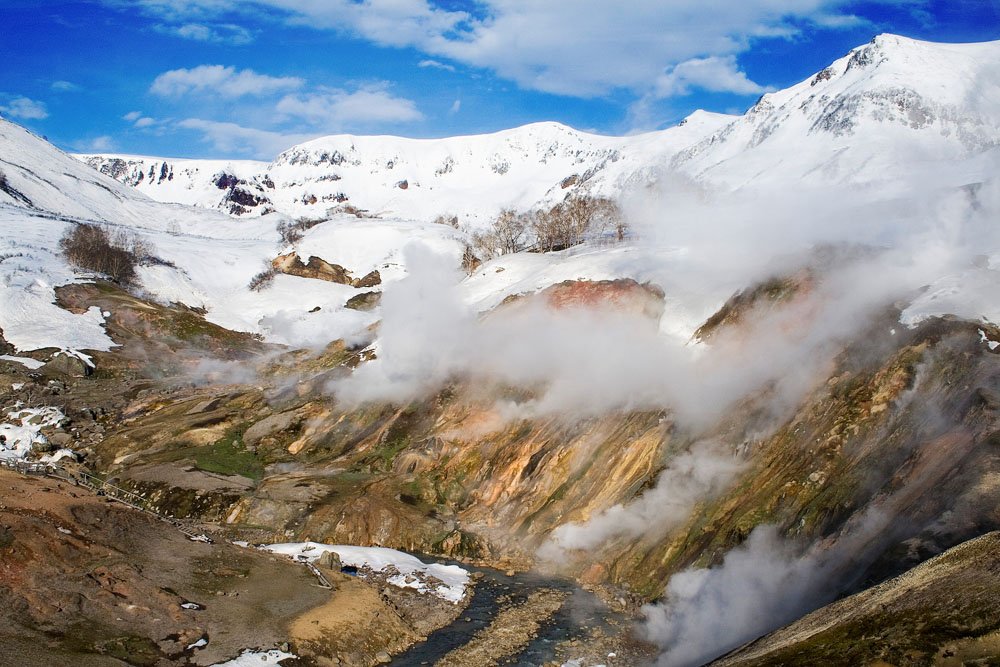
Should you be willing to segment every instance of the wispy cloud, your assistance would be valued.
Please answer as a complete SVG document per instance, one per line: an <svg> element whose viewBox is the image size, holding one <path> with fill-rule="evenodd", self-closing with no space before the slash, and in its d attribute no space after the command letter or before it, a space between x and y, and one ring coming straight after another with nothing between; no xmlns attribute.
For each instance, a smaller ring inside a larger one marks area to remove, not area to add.
<svg viewBox="0 0 1000 667"><path fill-rule="evenodd" d="M178 25L159 24L156 28L162 32L186 39L205 42L235 45L245 45L253 42L255 38L254 33L245 27L229 23L198 23L191 22Z"/></svg>
<svg viewBox="0 0 1000 667"><path fill-rule="evenodd" d="M353 91L335 88L322 88L314 92L288 95L280 100L276 108L278 112L287 116L300 119L318 128L337 130L351 124L367 125L385 123L402 123L420 120L424 117L412 100L398 97L389 92L386 84L372 84Z"/></svg>
<svg viewBox="0 0 1000 667"><path fill-rule="evenodd" d="M133 111L124 115L121 119L133 124L134 127L139 128L147 128L157 124L158 122L156 119L146 116L145 117L141 111Z"/></svg>
<svg viewBox="0 0 1000 667"><path fill-rule="evenodd" d="M432 68L439 69L451 72L455 72L456 68L452 65L431 59L425 59L418 62L418 67L423 68Z"/></svg>
<svg viewBox="0 0 1000 667"><path fill-rule="evenodd" d="M17 96L9 99L0 105L0 114L14 118L25 120L39 120L47 118L49 114L45 104L41 102L22 96Z"/></svg>
<svg viewBox="0 0 1000 667"><path fill-rule="evenodd" d="M179 97L192 94L202 94L209 93L228 98L236 98L246 96L263 96L296 89L302 86L304 81L297 77L275 77L258 73L250 69L236 70L233 66L213 65L201 65L190 69L183 68L167 71L156 77L150 88L151 93L164 97Z"/></svg>
<svg viewBox="0 0 1000 667"><path fill-rule="evenodd" d="M730 92L740 94L759 94L769 89L750 80L744 72L740 71L734 55L722 57L694 58L669 68L657 79L654 89L654 94L659 97L668 97L688 94L695 88L716 92Z"/></svg>
<svg viewBox="0 0 1000 667"><path fill-rule="evenodd" d="M61 80L57 80L52 83L50 87L53 91L60 92L71 92L81 90L80 86L69 81Z"/></svg>
<svg viewBox="0 0 1000 667"><path fill-rule="evenodd" d="M116 146L114 139L108 135L101 135L85 141L77 145L77 149L83 152L109 152L114 150Z"/></svg>
<svg viewBox="0 0 1000 667"><path fill-rule="evenodd" d="M315 134L287 133L244 127L232 122L223 122L194 118L178 121L177 127L200 133L202 140L212 146L213 149L226 154L238 154L260 159L269 159L293 145L315 137Z"/></svg>
<svg viewBox="0 0 1000 667"><path fill-rule="evenodd" d="M273 20L350 33L380 46L413 47L429 57L417 63L423 67L454 67L433 58L439 56L458 63L489 69L527 89L584 97L602 95L616 89L629 89L642 96L655 90L676 95L709 84L730 86L711 90L745 91L760 87L744 77L688 77L683 86L663 86L662 73L675 71L688 63L707 61L723 64L747 50L755 40L765 38L796 38L806 25L821 29L839 29L858 25L851 0L803 0L793 3L779 3L772 0L723 0L711 4L696 0L636 0L625 5L598 0L579 0L570 8L560 3L541 3L534 0L483 0L473 13L448 9L428 0L398 0L391 2L340 0L264 0L236 5L218 0L141 0L145 10L180 21L211 18L253 8ZM899 4L899 0L875 0L884 4Z"/></svg>

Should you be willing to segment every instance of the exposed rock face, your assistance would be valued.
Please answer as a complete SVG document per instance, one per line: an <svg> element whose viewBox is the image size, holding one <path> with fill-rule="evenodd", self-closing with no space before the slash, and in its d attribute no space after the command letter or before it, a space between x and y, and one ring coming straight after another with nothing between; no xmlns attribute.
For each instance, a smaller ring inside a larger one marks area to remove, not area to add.
<svg viewBox="0 0 1000 667"><path fill-rule="evenodd" d="M101 666L124 663L145 667L227 662L248 648L281 647L317 664L332 664L373 665L454 619L464 608L436 597L399 589L380 593L386 585L341 574L338 559L325 559L319 564L334 590L319 589L311 572L290 560L218 541L213 544L191 540L169 524L69 485L48 479L28 478L0 469L0 481L9 492L0 508L0 663L29 667L57 665Z"/></svg>
<svg viewBox="0 0 1000 667"><path fill-rule="evenodd" d="M301 277L328 281L360 288L374 287L381 284L381 277L378 271L374 270L360 278L353 278L350 271L339 265L330 263L316 256L311 256L307 263L303 263L296 253L290 253L285 255L280 255L272 261L272 266L280 272Z"/></svg>
<svg viewBox="0 0 1000 667"><path fill-rule="evenodd" d="M301 420L301 416L297 413L293 411L288 411L266 417L247 429L243 436L243 443L250 447L256 446L262 439L284 431L288 431Z"/></svg>
<svg viewBox="0 0 1000 667"><path fill-rule="evenodd" d="M0 618L3 622L0 663L24 665L108 665L120 660L136 665L186 665L197 654L197 661L211 663L232 659L248 646L272 646L287 639L281 628L295 617L321 604L326 596L303 567L231 545L193 542L174 528L148 515L108 502L84 490L72 490L51 480L27 479L7 471L0 471L6 495L0 510L0 563ZM204 636L211 639L202 649L188 648ZM193 609L180 605L193 602Z"/></svg>
<svg viewBox="0 0 1000 667"><path fill-rule="evenodd" d="M345 307L358 310L367 311L371 310L377 307L381 300L381 292L375 291L364 292L352 297L346 302Z"/></svg>
<svg viewBox="0 0 1000 667"><path fill-rule="evenodd" d="M139 485L151 483L149 465L163 469L187 466L250 481L244 491L218 493L210 515L223 517L233 529L267 530L267 538L307 537L326 542L378 544L499 564L533 562L535 549L562 523L582 520L641 495L672 460L691 445L691 436L675 428L668 414L660 411L618 413L572 421L546 417L508 423L497 410L494 393L458 382L437 395L402 406L337 407L323 391L326 381L362 361L362 353L333 345L319 358L291 354L263 371L282 390L267 393L244 385L222 393L193 387L160 400L139 399L124 412L128 416L101 444L93 463ZM835 536L845 523L874 504L897 516L907 531L887 537L870 556L872 581L881 580L1000 521L1000 507L988 491L1000 465L991 452L999 424L994 396L1000 386L1000 357L980 341L979 325L939 320L889 335L896 313L889 313L855 344L847 346L803 401L763 436L753 399L732 412L708 437L727 443L742 469L729 485L695 506L689 519L635 539L613 540L585 553L569 553L563 564L568 572L595 581L626 582L642 595L656 598L670 575L693 564L710 564L764 522L809 540ZM662 307L657 291L630 281L561 283L534 297L558 308L603 303L656 318ZM716 326L738 327L748 308L779 308L798 297L781 286L748 290L755 297L731 302ZM167 508L199 508L180 486L176 492L161 483L155 490ZM520 297L502 308L518 308L530 298ZM925 420L930 408L947 418ZM211 399L211 409L190 411Z"/></svg>
<svg viewBox="0 0 1000 667"><path fill-rule="evenodd" d="M66 354L57 354L41 368L42 372L51 375L74 377L85 377L91 375L94 369L77 356Z"/></svg>

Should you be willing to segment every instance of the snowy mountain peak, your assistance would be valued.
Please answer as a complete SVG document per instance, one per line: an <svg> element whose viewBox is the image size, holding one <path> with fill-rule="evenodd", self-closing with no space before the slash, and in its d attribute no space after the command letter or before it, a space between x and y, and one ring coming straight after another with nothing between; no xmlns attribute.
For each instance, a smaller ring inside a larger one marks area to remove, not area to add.
<svg viewBox="0 0 1000 667"><path fill-rule="evenodd" d="M811 77L787 89L764 95L743 117L682 152L674 160L673 167L733 188L794 175L819 183L842 181L865 183L885 181L932 156L959 160L1000 144L1000 42L969 44L935 44L893 35L882 35L855 49Z"/></svg>
<svg viewBox="0 0 1000 667"><path fill-rule="evenodd" d="M490 134L431 139L413 139L391 136L332 135L306 142L282 152L272 163L208 160L177 160L106 155L81 156L89 165L158 199L220 209L234 215L257 215L274 209L295 217L326 217L339 212L430 221L440 216L455 216L474 227L492 220L503 207L527 210L551 205L574 193L616 197L631 183L635 174L665 164L679 151L731 122L735 117L696 111L682 125L662 131L629 137L610 137L581 132L555 122L536 123Z"/></svg>
<svg viewBox="0 0 1000 667"><path fill-rule="evenodd" d="M157 199L223 210L232 215L257 215L274 210L299 218L330 217L338 212L429 221L443 215L475 227L490 221L503 207L523 210L547 207L573 194L615 197L670 167L725 188L774 179L865 182L883 181L904 166L919 163L930 154L956 159L1000 144L1000 41L977 44L936 44L885 33L851 51L822 70L790 88L766 94L741 118L697 110L672 129L625 137L598 136L553 122L541 122L489 134L432 139L345 135L322 137L287 149L272 162L187 160L101 155L84 158L95 168Z"/></svg>

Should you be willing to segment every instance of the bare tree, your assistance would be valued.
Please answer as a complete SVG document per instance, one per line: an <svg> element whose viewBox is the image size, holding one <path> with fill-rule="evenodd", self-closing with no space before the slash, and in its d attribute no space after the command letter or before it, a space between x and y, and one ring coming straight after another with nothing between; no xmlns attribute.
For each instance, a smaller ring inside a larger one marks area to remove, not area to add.
<svg viewBox="0 0 1000 667"><path fill-rule="evenodd" d="M561 202L547 211L540 211L535 214L532 220L531 230L535 237L538 250L544 252L561 250L583 242L588 234L601 232L610 228L615 229L617 237L622 240L627 232L626 224L618 206L611 199L587 197L573 197Z"/></svg>
<svg viewBox="0 0 1000 667"><path fill-rule="evenodd" d="M109 230L97 224L83 223L70 227L60 240L60 247L69 262L83 268L105 274L113 281L127 285L133 283L136 277L136 267L142 262L151 258L151 250L147 243L136 234L124 229Z"/></svg>
<svg viewBox="0 0 1000 667"><path fill-rule="evenodd" d="M500 213L492 226L499 254L509 254L518 252L525 247L524 241L527 233L528 216L524 214L518 214L512 209L504 209Z"/></svg>

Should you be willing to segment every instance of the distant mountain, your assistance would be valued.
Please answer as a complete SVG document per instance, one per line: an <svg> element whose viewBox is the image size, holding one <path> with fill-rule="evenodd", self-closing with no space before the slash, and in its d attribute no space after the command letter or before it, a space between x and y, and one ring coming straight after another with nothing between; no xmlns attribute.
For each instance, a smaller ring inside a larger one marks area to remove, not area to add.
<svg viewBox="0 0 1000 667"><path fill-rule="evenodd" d="M473 226L492 219L501 208L530 209L560 201L569 193L584 192L615 196L646 170L667 164L674 155L732 122L734 117L697 111L676 128L623 138L584 133L556 123L537 123L493 134L425 140L383 136L366 137L342 135L321 138L287 149L271 163L243 161L187 160L111 155L83 155L77 156L100 171L159 200L220 209L232 215L255 215L276 210L294 217L323 217L330 211L363 211L373 215L429 221L441 215L454 216Z"/></svg>
<svg viewBox="0 0 1000 667"><path fill-rule="evenodd" d="M271 162L172 159L115 155L78 155L94 168L158 200L214 208L239 217L278 211L294 217L325 217L336 211L364 211L373 215L429 221L441 215L454 216L476 228L505 207L525 210L549 205L575 192L615 197L631 187L655 181L664 171L676 171L719 188L734 189L751 183L806 182L886 183L906 172L926 166L929 159L957 160L1000 145L1000 107L995 84L1000 42L973 44L935 44L882 34L797 85L764 96L741 117L697 111L675 128L626 137L592 135L555 123L538 123L487 135L418 140L395 137L338 135L317 139L288 149Z"/></svg>

